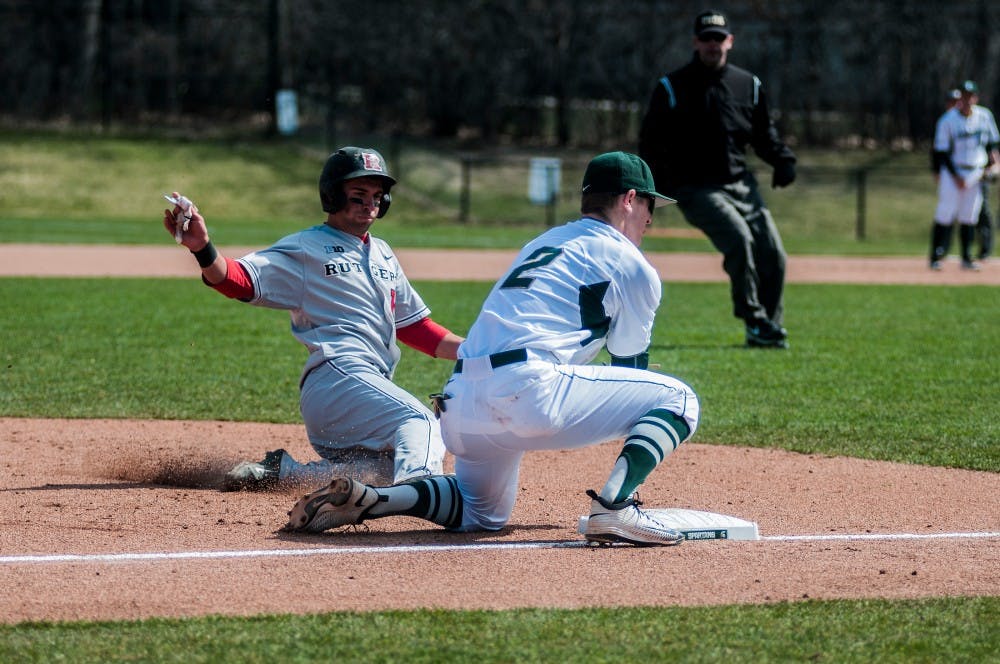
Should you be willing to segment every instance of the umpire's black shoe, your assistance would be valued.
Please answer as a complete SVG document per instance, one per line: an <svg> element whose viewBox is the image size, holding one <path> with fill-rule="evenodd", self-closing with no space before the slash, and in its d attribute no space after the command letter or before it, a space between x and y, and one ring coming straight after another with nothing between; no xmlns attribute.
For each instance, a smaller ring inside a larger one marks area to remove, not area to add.
<svg viewBox="0 0 1000 664"><path fill-rule="evenodd" d="M746 325L746 346L753 348L766 348L787 349L789 346L787 340L787 332L784 328L776 326L767 321L761 321Z"/></svg>

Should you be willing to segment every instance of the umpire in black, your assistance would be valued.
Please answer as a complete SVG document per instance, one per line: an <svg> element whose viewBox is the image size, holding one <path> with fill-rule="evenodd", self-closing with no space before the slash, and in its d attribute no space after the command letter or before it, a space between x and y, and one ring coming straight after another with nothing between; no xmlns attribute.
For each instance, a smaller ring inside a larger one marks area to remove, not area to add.
<svg viewBox="0 0 1000 664"><path fill-rule="evenodd" d="M770 117L761 81L753 74L726 62L734 40L727 17L712 9L697 16L694 26L694 56L688 64L660 79L654 90L639 135L639 153L654 173L657 189L676 199L678 205L688 222L702 230L724 257L723 266L729 276L735 316L745 322L745 341L750 347L788 348L787 333L783 326L783 296L786 256L776 225L759 192L757 181L746 165L745 149L749 143L758 156L773 167L772 187L784 187L794 182L796 157L780 139Z"/></svg>

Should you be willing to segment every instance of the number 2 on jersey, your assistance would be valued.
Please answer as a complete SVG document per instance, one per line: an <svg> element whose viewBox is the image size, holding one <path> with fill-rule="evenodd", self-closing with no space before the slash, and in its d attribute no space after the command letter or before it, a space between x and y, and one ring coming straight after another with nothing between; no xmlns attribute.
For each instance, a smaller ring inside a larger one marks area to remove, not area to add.
<svg viewBox="0 0 1000 664"><path fill-rule="evenodd" d="M553 247L541 247L530 254L524 262L512 270L506 280L501 284L501 288L529 288L534 278L532 277L522 277L521 275L533 269L546 265L554 260L563 250Z"/></svg>

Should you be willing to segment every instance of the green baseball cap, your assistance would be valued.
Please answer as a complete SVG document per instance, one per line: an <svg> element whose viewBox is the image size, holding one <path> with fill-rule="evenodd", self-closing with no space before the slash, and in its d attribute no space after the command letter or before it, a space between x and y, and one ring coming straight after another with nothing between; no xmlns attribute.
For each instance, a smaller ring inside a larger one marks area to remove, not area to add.
<svg viewBox="0 0 1000 664"><path fill-rule="evenodd" d="M582 193L600 193L621 194L633 189L639 194L652 197L657 208L677 201L655 191L655 184L650 168L639 156L629 153L618 151L601 154L592 159L587 168L583 180Z"/></svg>
<svg viewBox="0 0 1000 664"><path fill-rule="evenodd" d="M979 95L979 90L978 86L973 80L965 80L960 87L960 92L969 95Z"/></svg>

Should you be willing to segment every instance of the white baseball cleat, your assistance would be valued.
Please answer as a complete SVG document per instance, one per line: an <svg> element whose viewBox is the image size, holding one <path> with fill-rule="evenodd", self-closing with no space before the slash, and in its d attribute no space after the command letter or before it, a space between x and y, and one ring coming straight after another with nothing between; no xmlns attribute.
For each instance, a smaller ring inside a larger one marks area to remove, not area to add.
<svg viewBox="0 0 1000 664"><path fill-rule="evenodd" d="M588 542L607 544L618 542L631 544L637 546L670 546L680 544L685 538L683 533L669 527L654 517L639 509L640 502L636 493L622 502L611 503L602 498L594 491L588 490L586 494L592 498L591 511L584 534Z"/></svg>
<svg viewBox="0 0 1000 664"><path fill-rule="evenodd" d="M289 513L289 521L282 530L290 532L302 532L319 533L329 529L347 525L355 525L363 522L369 510L380 501L387 501L386 497L382 496L372 487L346 477L337 477L328 485L305 496L297 502Z"/></svg>

